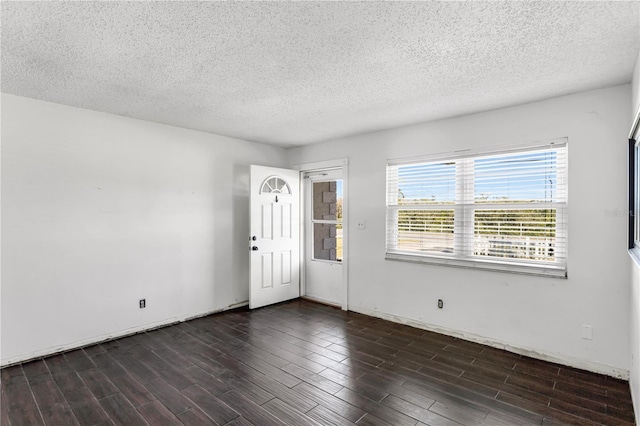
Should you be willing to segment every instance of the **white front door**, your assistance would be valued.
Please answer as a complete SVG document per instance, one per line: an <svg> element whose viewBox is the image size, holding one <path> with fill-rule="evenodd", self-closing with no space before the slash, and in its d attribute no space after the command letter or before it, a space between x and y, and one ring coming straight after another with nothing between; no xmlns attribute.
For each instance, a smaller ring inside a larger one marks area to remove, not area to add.
<svg viewBox="0 0 640 426"><path fill-rule="evenodd" d="M251 309L299 297L300 293L299 279L300 269L299 172L292 170L252 165L250 180L250 219L251 223L250 250L250 295L249 304Z"/></svg>

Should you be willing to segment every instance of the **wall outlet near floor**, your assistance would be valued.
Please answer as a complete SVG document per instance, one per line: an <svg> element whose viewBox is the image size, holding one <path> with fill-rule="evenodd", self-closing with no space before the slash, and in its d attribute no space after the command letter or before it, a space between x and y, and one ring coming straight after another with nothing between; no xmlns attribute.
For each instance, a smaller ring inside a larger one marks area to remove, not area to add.
<svg viewBox="0 0 640 426"><path fill-rule="evenodd" d="M592 340L593 338L593 333L592 326L588 325L582 325L581 332L582 338L588 340Z"/></svg>
<svg viewBox="0 0 640 426"><path fill-rule="evenodd" d="M140 299L139 302L139 308L141 309L146 307L146 299Z"/></svg>
<svg viewBox="0 0 640 426"><path fill-rule="evenodd" d="M363 220L358 220L357 223L356 228L360 230L364 230L366 226L365 225L365 221Z"/></svg>

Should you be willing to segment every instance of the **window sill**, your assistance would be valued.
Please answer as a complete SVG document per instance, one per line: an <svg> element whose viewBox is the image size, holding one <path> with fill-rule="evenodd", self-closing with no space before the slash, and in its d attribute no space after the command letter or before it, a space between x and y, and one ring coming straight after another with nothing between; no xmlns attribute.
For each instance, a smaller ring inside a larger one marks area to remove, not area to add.
<svg viewBox="0 0 640 426"><path fill-rule="evenodd" d="M518 263L497 263L488 261L476 260L466 260L449 258L396 253L386 253L385 258L387 260L415 263L420 263L434 265L491 271L512 273L543 277L567 279L567 271L563 268L555 268L547 266L535 266Z"/></svg>
<svg viewBox="0 0 640 426"><path fill-rule="evenodd" d="M640 248L635 247L637 248L629 249L628 252L629 254L636 267L640 268Z"/></svg>

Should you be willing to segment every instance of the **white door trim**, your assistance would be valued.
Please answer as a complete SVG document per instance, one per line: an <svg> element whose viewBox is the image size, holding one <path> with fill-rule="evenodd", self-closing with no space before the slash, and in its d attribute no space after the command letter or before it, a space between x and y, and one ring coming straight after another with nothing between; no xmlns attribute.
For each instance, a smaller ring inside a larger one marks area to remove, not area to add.
<svg viewBox="0 0 640 426"><path fill-rule="evenodd" d="M349 219L349 209L348 158L342 158L340 159L295 165L291 169L298 170L302 173L309 172L319 172L330 169L342 169L343 177L343 222L346 226L343 227L343 252L342 275L342 292L341 309L347 311L348 309L348 283L349 245L349 232L350 228ZM306 295L306 273L305 260L306 258L305 245L306 238L304 226L304 221L300 219L300 250L301 254L300 259L300 286L301 296ZM304 191L304 185L300 185L301 189L300 201L300 217L304 218L304 202L301 200L306 200L307 195Z"/></svg>

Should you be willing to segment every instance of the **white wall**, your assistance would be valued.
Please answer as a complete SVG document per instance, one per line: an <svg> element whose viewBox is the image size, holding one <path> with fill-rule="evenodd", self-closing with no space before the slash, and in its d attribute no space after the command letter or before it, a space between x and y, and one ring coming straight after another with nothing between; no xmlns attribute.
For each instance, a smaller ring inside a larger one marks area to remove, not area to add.
<svg viewBox="0 0 640 426"><path fill-rule="evenodd" d="M621 377L627 377L629 366L629 270L626 249L626 136L630 123L628 111L631 94L630 85L624 85L510 108L327 142L289 150L289 165L349 157L349 254L349 308L360 312L411 323L564 363ZM385 260L385 159L532 142L568 136L569 146L569 278L565 280L407 263ZM581 339L582 324L593 326L593 340ZM366 230L355 230L357 220L366 220ZM437 298L444 299L444 310L437 309Z"/></svg>
<svg viewBox="0 0 640 426"><path fill-rule="evenodd" d="M636 424L640 424L640 342L639 338L640 328L640 268L636 263L632 261L631 274L630 319L630 335L629 339L630 347L630 380L629 378L631 392L636 418Z"/></svg>
<svg viewBox="0 0 640 426"><path fill-rule="evenodd" d="M284 166L285 152L278 148L147 122L8 95L2 95L2 313L2 346L1 361L3 365L137 330L236 305L248 300L248 206L249 163ZM147 308L138 309L138 300L146 297Z"/></svg>
<svg viewBox="0 0 640 426"><path fill-rule="evenodd" d="M631 293L630 302L630 381L631 390L636 416L636 423L640 425L640 265L631 260L631 274L630 289ZM632 81L632 96L631 113L634 118L640 110L640 54L636 63Z"/></svg>
<svg viewBox="0 0 640 426"><path fill-rule="evenodd" d="M605 211L626 211L626 150L611 148L627 138L631 89L626 85L510 108L318 144L288 151L290 165L349 157L350 211L349 289L350 309L437 329L581 367L625 377L629 368L629 282L634 283L634 301L639 297L640 271L629 267L626 252L626 215L608 216ZM1 365L243 303L248 297L248 263L245 240L248 233L248 164L284 166L284 150L248 142L3 94L1 175L2 193ZM569 137L570 187L569 279L563 280L384 261L385 159ZM594 339L589 341L580 338L580 325L593 325ZM366 230L354 229L358 219L366 220ZM147 309L136 306L139 298L147 298ZM636 109L638 104L637 68L634 87ZM438 297L446 301L443 311L436 308ZM595 172L595 158L600 161L600 172ZM637 328L638 303L633 312ZM632 345L638 355L638 339Z"/></svg>

